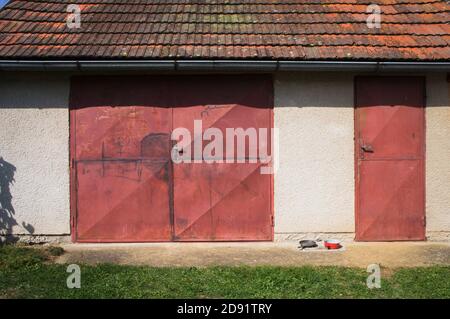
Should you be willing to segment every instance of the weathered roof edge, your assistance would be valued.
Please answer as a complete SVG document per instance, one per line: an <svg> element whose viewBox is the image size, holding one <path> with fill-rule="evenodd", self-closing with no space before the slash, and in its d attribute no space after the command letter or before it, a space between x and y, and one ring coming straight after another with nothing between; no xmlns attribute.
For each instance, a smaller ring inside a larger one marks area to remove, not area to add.
<svg viewBox="0 0 450 319"><path fill-rule="evenodd" d="M254 60L252 61L234 60L138 60L134 61L112 60L103 61L87 60L0 60L0 71L74 71L78 72L101 71L182 71L222 72L224 71L243 72L266 72L289 71L370 71L374 72L379 71L436 72L450 72L450 62L417 62L371 61L261 61Z"/></svg>

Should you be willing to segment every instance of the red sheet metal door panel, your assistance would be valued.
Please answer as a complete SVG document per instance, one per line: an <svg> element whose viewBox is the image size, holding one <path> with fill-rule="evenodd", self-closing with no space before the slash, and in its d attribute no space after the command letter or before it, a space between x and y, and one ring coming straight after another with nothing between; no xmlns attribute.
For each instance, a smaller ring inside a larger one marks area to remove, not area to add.
<svg viewBox="0 0 450 319"><path fill-rule="evenodd" d="M260 175L260 164L216 164L182 164L174 166L174 200L175 239L187 241L202 241L253 240L271 240L272 236L271 218L270 175ZM195 183L191 183L194 178Z"/></svg>
<svg viewBox="0 0 450 319"><path fill-rule="evenodd" d="M76 128L75 136L76 142L75 155L76 159L84 160L93 159L111 159L115 158L132 159L137 159L143 157L163 158L168 159L168 151L170 139L171 117L171 110L167 108L153 107L139 107L135 106L119 107L111 107L99 106L95 107L83 108L76 110L76 120L75 124ZM158 154L154 149L157 145L146 145L151 141L161 140ZM161 133L165 136L161 138ZM156 154L148 153L152 152Z"/></svg>
<svg viewBox="0 0 450 319"><path fill-rule="evenodd" d="M172 125L171 108L160 107L159 94L162 85L157 82L141 78L128 81L108 78L74 78L72 82L71 95L72 189L72 211L74 215L74 239L79 242L127 242L150 241L168 241L172 239L172 226L170 208L171 179L170 152L171 147L170 134Z"/></svg>
<svg viewBox="0 0 450 319"><path fill-rule="evenodd" d="M171 231L169 215L169 188L167 180L169 169L169 163L165 160L160 162L143 160L139 161L81 161L77 162L78 201L77 236L77 241L101 241L105 242L112 241L166 241L171 239Z"/></svg>
<svg viewBox="0 0 450 319"><path fill-rule="evenodd" d="M357 77L356 82L356 115L355 119L356 179L357 204L356 213L356 239L363 241L425 240L425 204L424 151L424 104L425 98L424 79L417 77Z"/></svg>
<svg viewBox="0 0 450 319"><path fill-rule="evenodd" d="M223 163L186 163L174 164L174 239L181 241L222 241L245 240L271 240L273 236L272 217L272 176L261 174L260 169L262 164L259 158L259 144L251 144L248 139L245 145L245 153L238 159L236 139L233 157L226 153L226 128L255 129L256 133L262 128L266 129L269 137L267 143L270 147L270 130L272 122L272 111L273 101L271 80L264 77L257 77L241 83L239 77L231 77L228 82L223 79L219 86L215 81L190 84L188 96L178 95L177 105L191 105L173 108L173 128L182 127L187 128L191 133L191 154L193 158L199 160L195 155L194 145L195 143L194 120L201 120L203 133L207 128L214 128L223 133ZM233 104L227 96L232 96L238 104ZM210 141L204 140L201 144L203 149ZM195 103L186 101L197 95ZM229 159L233 163L226 163Z"/></svg>

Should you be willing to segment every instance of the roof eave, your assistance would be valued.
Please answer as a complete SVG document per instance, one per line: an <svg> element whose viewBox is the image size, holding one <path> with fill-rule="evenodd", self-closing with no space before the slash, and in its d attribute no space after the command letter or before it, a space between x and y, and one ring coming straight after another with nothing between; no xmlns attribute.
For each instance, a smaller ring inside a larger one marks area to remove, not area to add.
<svg viewBox="0 0 450 319"><path fill-rule="evenodd" d="M156 72L177 71L200 72L260 72L305 71L339 71L372 72L382 71L389 72L450 72L450 62L426 62L414 61L406 62L384 61L287 61L241 60L0 60L0 71L59 71L86 72L109 71L141 71Z"/></svg>

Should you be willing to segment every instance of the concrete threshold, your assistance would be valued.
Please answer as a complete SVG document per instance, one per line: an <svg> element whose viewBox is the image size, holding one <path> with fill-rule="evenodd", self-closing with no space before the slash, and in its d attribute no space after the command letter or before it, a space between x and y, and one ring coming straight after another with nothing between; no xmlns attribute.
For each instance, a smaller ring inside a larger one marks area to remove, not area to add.
<svg viewBox="0 0 450 319"><path fill-rule="evenodd" d="M140 243L82 244L62 244L67 253L57 259L57 263L84 263L88 264L109 263L128 265L144 265L156 267L197 267L220 266L302 266L306 265L319 266L340 266L365 268L371 264L379 264L383 267L391 268L442 265L450 266L450 242L409 242L345 243L343 250L329 251L324 249L300 250L297 242L231 242L205 243Z"/></svg>

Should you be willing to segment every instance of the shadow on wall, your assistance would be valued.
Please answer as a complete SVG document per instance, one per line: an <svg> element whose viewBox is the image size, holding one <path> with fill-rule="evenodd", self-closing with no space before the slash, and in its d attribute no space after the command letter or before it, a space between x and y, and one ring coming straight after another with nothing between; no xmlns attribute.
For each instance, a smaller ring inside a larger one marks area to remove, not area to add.
<svg viewBox="0 0 450 319"><path fill-rule="evenodd" d="M16 167L10 163L6 161L0 156L0 237L0 245L2 241L1 237L4 237L5 241L10 242L17 242L19 238L13 235L13 227L19 224L14 217L15 213L14 208L12 204L12 196L10 190L11 185L14 183L14 175L16 171ZM22 227L31 234L35 233L34 232L34 228L32 225L22 222Z"/></svg>

